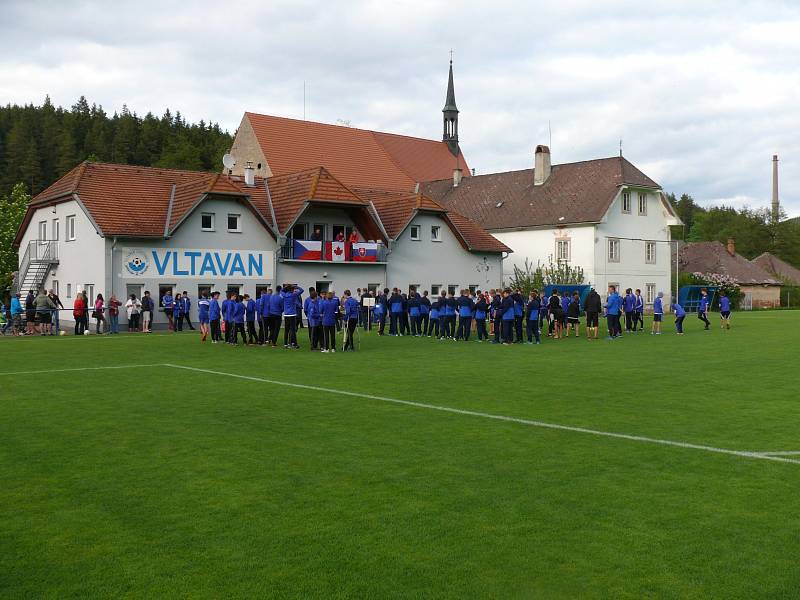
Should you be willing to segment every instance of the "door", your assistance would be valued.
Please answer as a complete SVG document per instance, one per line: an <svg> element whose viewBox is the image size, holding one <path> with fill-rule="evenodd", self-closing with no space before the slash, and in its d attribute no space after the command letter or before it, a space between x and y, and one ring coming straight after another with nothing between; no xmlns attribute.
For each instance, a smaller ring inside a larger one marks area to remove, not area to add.
<svg viewBox="0 0 800 600"><path fill-rule="evenodd" d="M318 293L326 293L330 290L330 286L331 282L329 281L315 281L315 288Z"/></svg>

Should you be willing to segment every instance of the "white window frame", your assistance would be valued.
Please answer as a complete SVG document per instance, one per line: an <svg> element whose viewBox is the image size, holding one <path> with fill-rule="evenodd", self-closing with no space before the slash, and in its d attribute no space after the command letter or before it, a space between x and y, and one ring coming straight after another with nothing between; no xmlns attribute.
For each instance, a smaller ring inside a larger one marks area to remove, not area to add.
<svg viewBox="0 0 800 600"><path fill-rule="evenodd" d="M568 262L571 260L571 238L561 238L556 240L556 254L557 261L561 261ZM566 248L565 256L562 256L562 248Z"/></svg>
<svg viewBox="0 0 800 600"><path fill-rule="evenodd" d="M421 226L419 225L413 224L409 226L410 239L413 241L421 241Z"/></svg>
<svg viewBox="0 0 800 600"><path fill-rule="evenodd" d="M644 258L646 264L656 264L657 256L657 246L656 242L652 241L645 241L645 254Z"/></svg>
<svg viewBox="0 0 800 600"><path fill-rule="evenodd" d="M638 216L647 216L647 195L644 193L638 193Z"/></svg>
<svg viewBox="0 0 800 600"><path fill-rule="evenodd" d="M65 241L75 241L76 238L75 233L75 225L76 215L69 215L65 217Z"/></svg>
<svg viewBox="0 0 800 600"><path fill-rule="evenodd" d="M59 281L55 279L53 279L51 283L51 287L53 291L56 296L59 296Z"/></svg>
<svg viewBox="0 0 800 600"><path fill-rule="evenodd" d="M51 225L52 231L52 237L53 241L59 241L60 233L60 223L58 218L54 218Z"/></svg>
<svg viewBox="0 0 800 600"><path fill-rule="evenodd" d="M87 299L91 306L94 306L95 297L94 292L94 284L88 283L83 285L83 289L86 293Z"/></svg>
<svg viewBox="0 0 800 600"><path fill-rule="evenodd" d="M457 284L448 284L447 288L447 292L449 296L452 292L452 295L454 296L458 295L460 286ZM452 287L452 291L451 290Z"/></svg>
<svg viewBox="0 0 800 600"><path fill-rule="evenodd" d="M441 225L431 225L431 242L442 242L441 229Z"/></svg>
<svg viewBox="0 0 800 600"><path fill-rule="evenodd" d="M215 232L215 213L203 212L201 215L201 231L206 232ZM211 223L210 227L203 227L203 221L204 217L210 217Z"/></svg>
<svg viewBox="0 0 800 600"><path fill-rule="evenodd" d="M645 303L651 305L653 304L656 296L656 283L645 283Z"/></svg>
<svg viewBox="0 0 800 600"><path fill-rule="evenodd" d="M622 192L621 205L621 212L625 214L631 214L631 197L630 192Z"/></svg>
<svg viewBox="0 0 800 600"><path fill-rule="evenodd" d="M608 262L613 263L619 263L621 256L621 244L619 238L609 238L607 246L607 258Z"/></svg>
<svg viewBox="0 0 800 600"><path fill-rule="evenodd" d="M71 283L67 283L66 286L66 298L72 298L72 285Z"/></svg>
<svg viewBox="0 0 800 600"><path fill-rule="evenodd" d="M242 222L241 213L228 213L226 219L227 231L233 233L242 233ZM230 228L230 217L236 217L237 221L237 228Z"/></svg>
<svg viewBox="0 0 800 600"><path fill-rule="evenodd" d="M47 220L43 220L38 223L38 231L37 233L39 241L47 241Z"/></svg>
<svg viewBox="0 0 800 600"><path fill-rule="evenodd" d="M441 290L443 286L443 284L432 284L431 287L431 295L435 297L437 297L441 294Z"/></svg>

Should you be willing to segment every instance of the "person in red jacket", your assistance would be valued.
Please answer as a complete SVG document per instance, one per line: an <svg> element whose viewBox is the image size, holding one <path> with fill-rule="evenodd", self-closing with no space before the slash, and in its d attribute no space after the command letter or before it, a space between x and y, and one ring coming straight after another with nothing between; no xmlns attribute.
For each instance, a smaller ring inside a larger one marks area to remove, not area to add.
<svg viewBox="0 0 800 600"><path fill-rule="evenodd" d="M87 307L83 295L79 293L76 297L73 306L73 316L75 320L75 324L74 331L75 335L83 335L85 328L85 318Z"/></svg>

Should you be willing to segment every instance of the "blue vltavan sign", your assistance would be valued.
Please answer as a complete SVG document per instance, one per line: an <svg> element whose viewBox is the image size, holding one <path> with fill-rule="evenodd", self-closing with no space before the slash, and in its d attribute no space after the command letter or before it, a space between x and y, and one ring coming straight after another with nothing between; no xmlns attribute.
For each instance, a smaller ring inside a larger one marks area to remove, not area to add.
<svg viewBox="0 0 800 600"><path fill-rule="evenodd" d="M154 249L123 249L123 267L128 274L136 277L161 278L173 279L178 278L200 278L205 279L222 277L240 279L272 279L274 252L270 251L250 250L158 248Z"/></svg>

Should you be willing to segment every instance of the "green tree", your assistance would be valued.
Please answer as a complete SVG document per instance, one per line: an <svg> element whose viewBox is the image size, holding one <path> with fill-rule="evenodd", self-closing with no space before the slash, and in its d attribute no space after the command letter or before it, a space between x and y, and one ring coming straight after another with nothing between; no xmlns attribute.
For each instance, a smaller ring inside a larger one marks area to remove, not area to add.
<svg viewBox="0 0 800 600"><path fill-rule="evenodd" d="M0 290L5 290L11 285L12 275L18 268L18 256L17 251L13 246L13 241L24 216L26 209L31 197L27 192L25 184L19 182L13 189L10 194L0 199Z"/></svg>

